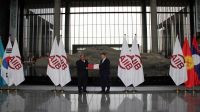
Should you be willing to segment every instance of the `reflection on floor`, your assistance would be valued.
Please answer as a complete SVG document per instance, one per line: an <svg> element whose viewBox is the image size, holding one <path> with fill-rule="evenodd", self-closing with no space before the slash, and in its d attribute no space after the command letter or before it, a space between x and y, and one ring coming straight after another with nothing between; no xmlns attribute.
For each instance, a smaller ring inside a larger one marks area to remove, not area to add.
<svg viewBox="0 0 200 112"><path fill-rule="evenodd" d="M96 93L80 94L67 92L55 94L53 91L41 90L20 90L17 92L9 92L9 93L5 91L0 94L0 111L3 112L200 112L200 93L191 94L193 93L185 93L183 92L178 94L174 92L146 92L127 93L127 94L123 93L117 94L118 93L112 94L114 93L106 94L94 94Z"/></svg>

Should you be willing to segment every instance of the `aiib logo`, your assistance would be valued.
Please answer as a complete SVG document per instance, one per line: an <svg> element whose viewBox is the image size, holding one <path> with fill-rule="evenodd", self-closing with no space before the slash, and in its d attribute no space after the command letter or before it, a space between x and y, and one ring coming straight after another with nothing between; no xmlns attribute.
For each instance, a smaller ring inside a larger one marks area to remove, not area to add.
<svg viewBox="0 0 200 112"><path fill-rule="evenodd" d="M185 64L185 60L183 56L179 54L175 54L177 55L172 55L171 60L171 66L174 68L178 69L182 69L185 65L183 64Z"/></svg>
<svg viewBox="0 0 200 112"><path fill-rule="evenodd" d="M141 60L140 56L136 55L122 55L124 56L120 56L119 60L119 64L120 68L124 69L129 70L133 68L136 70L140 69L142 67Z"/></svg>
<svg viewBox="0 0 200 112"><path fill-rule="evenodd" d="M10 56L9 63L9 67L12 69L20 70L18 69L22 68L21 58L18 56L12 56L11 58Z"/></svg>
<svg viewBox="0 0 200 112"><path fill-rule="evenodd" d="M67 67L67 58L66 57L62 55L63 56L56 55L52 55L54 56L50 56L49 59L49 66L54 69L59 69L62 68L60 69L65 70Z"/></svg>

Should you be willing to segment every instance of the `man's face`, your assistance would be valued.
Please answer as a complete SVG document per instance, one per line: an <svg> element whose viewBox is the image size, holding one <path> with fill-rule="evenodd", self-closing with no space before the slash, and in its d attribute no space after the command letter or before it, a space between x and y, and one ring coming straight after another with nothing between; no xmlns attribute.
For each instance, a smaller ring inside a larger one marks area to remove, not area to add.
<svg viewBox="0 0 200 112"><path fill-rule="evenodd" d="M101 59L104 59L106 56L102 54L101 55Z"/></svg>
<svg viewBox="0 0 200 112"><path fill-rule="evenodd" d="M80 58L81 60L85 60L85 56L83 55L81 55Z"/></svg>

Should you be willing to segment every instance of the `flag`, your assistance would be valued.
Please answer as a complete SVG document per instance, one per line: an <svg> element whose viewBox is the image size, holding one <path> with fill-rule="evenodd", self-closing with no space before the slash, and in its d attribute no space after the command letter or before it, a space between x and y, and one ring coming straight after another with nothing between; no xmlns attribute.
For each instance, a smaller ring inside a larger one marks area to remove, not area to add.
<svg viewBox="0 0 200 112"><path fill-rule="evenodd" d="M200 82L200 49L198 48L198 44L196 40L196 37L194 37L192 43L192 55L194 63L194 67L196 74L197 72L198 78L198 82Z"/></svg>
<svg viewBox="0 0 200 112"><path fill-rule="evenodd" d="M10 79L11 79L11 78L8 72L8 68L9 64L10 56L12 52L12 45L10 39L11 38L9 38L5 51L3 56L1 70L1 75L4 80L8 86L11 86L13 84Z"/></svg>
<svg viewBox="0 0 200 112"><path fill-rule="evenodd" d="M186 66L183 54L180 43L178 37L179 36L177 36L174 47L173 53L171 57L171 61L169 73L170 76L173 80L177 86L178 86L183 83L187 81L187 73Z"/></svg>
<svg viewBox="0 0 200 112"><path fill-rule="evenodd" d="M88 64L88 69L92 69L91 70L95 69L99 69L99 64Z"/></svg>
<svg viewBox="0 0 200 112"><path fill-rule="evenodd" d="M144 77L143 68L141 60L141 58L137 43L136 37L135 37L132 42L131 55L132 65L131 74L132 78L130 79L132 79L132 83L134 87L135 87L144 82Z"/></svg>
<svg viewBox="0 0 200 112"><path fill-rule="evenodd" d="M0 39L0 68L2 66L2 62L4 51L4 49L1 38ZM0 86L2 86L6 85L6 83L3 78L4 77L0 76Z"/></svg>
<svg viewBox="0 0 200 112"><path fill-rule="evenodd" d="M71 81L71 77L70 73L69 66L67 59L67 57L64 46L62 40L61 38L59 44L59 49L58 49L60 52L59 56L60 55L61 68L60 69L60 76L59 74L60 78L60 83L61 87L62 87Z"/></svg>
<svg viewBox="0 0 200 112"><path fill-rule="evenodd" d="M122 50L121 50L118 66L118 76L122 81L126 87L132 84L131 74L132 62L130 54L130 52L126 38L124 36L123 41Z"/></svg>
<svg viewBox="0 0 200 112"><path fill-rule="evenodd" d="M188 79L185 83L185 87L190 88L191 88L196 85L198 84L198 77L194 69L194 64L191 51L187 37L184 39L183 49L182 47L183 51L183 54L185 59L187 71L187 75Z"/></svg>
<svg viewBox="0 0 200 112"><path fill-rule="evenodd" d="M47 68L47 74L50 78L52 82L53 82L55 86L58 86L59 84L59 74L61 65L60 62L60 56L59 54L58 45L56 37L55 37L52 47L51 52L49 58L49 60Z"/></svg>
<svg viewBox="0 0 200 112"><path fill-rule="evenodd" d="M25 80L24 75L23 65L21 60L21 56L19 50L18 44L16 39L15 39L11 55L9 62L9 66L8 69L11 79L11 80L15 86L19 85L21 83Z"/></svg>

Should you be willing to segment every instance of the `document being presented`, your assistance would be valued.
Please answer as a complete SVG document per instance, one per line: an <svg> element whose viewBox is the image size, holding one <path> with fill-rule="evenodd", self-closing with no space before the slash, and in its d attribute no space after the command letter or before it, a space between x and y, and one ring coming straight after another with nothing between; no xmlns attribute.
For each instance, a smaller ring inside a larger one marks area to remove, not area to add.
<svg viewBox="0 0 200 112"><path fill-rule="evenodd" d="M92 69L91 70L95 69L99 69L99 64L88 64L88 69Z"/></svg>

